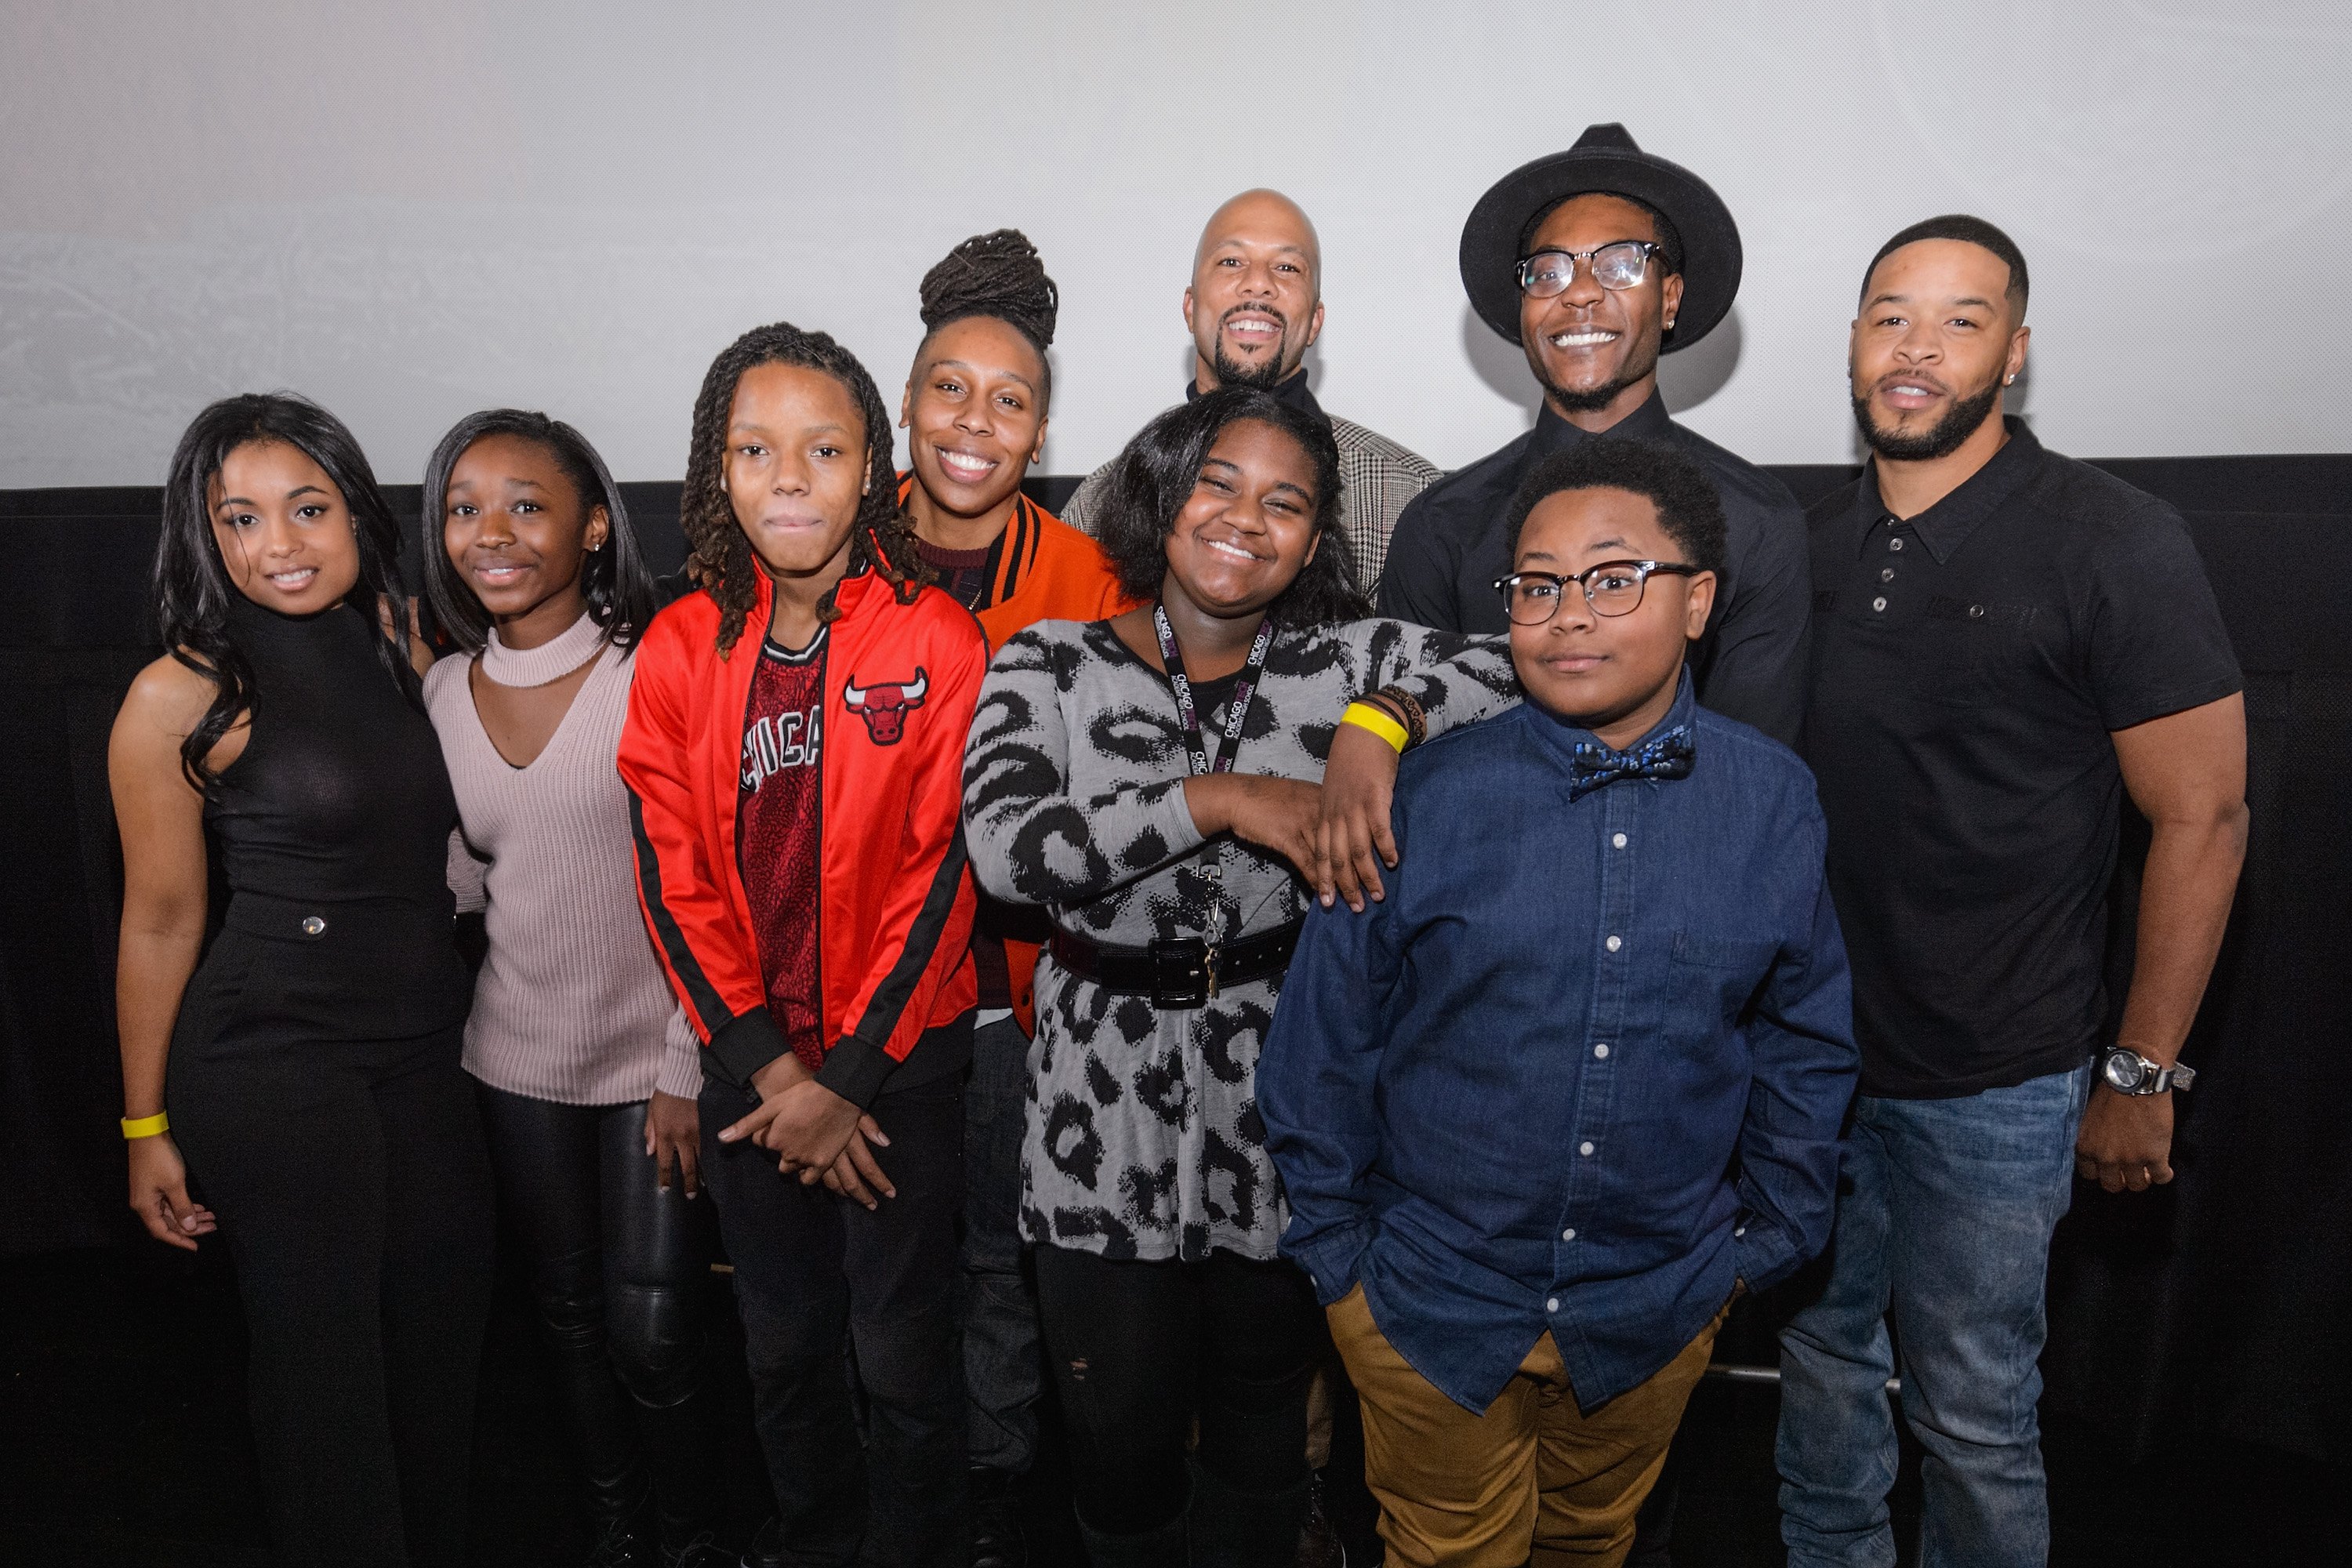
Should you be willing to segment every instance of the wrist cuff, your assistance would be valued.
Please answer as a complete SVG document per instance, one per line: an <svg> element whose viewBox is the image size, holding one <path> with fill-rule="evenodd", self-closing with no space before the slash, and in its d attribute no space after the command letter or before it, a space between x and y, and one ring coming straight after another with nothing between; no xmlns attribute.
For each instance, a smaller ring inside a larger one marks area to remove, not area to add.
<svg viewBox="0 0 2352 1568"><path fill-rule="evenodd" d="M879 1047L853 1035L841 1037L828 1053L814 1080L864 1110L870 1106L898 1063Z"/></svg>
<svg viewBox="0 0 2352 1568"><path fill-rule="evenodd" d="M711 1035L707 1049L707 1065L715 1069L714 1075L735 1089L749 1090L753 1074L787 1051L786 1041L765 1007L757 1007L734 1017Z"/></svg>

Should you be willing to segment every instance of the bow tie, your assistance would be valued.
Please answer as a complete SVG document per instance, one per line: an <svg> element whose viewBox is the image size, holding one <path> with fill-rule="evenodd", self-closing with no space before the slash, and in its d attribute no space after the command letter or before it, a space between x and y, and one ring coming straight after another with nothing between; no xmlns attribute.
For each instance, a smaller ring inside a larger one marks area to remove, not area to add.
<svg viewBox="0 0 2352 1568"><path fill-rule="evenodd" d="M1598 742L1582 742L1574 746L1570 795L1572 801L1623 778L1678 779L1688 775L1693 766L1696 747L1686 724L1654 738L1630 751L1618 751Z"/></svg>

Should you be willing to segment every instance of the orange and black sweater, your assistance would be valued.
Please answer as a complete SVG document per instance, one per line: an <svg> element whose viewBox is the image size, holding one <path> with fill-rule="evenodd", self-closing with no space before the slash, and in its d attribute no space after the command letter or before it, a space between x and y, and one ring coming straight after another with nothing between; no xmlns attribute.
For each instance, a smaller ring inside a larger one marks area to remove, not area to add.
<svg viewBox="0 0 2352 1568"><path fill-rule="evenodd" d="M1090 623L1125 612L1138 603L1122 589L1100 545L1024 495L1017 495L1013 517L971 572L979 585L975 595L963 601L980 622L992 650L1025 627L1047 619ZM1038 910L998 903L982 894L973 945L975 959L991 972L982 977L984 989L992 981L1006 989L1003 1003L988 999L983 1005L1010 1005L1025 1032L1034 1034L1034 969L1045 930ZM926 544L922 554L949 580L955 558ZM912 493L913 477L901 475L901 503Z"/></svg>

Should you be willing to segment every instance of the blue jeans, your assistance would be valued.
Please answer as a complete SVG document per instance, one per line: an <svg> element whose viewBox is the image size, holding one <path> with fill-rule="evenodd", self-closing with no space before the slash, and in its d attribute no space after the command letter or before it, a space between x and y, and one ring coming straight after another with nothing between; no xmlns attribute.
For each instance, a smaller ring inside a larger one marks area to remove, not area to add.
<svg viewBox="0 0 2352 1568"><path fill-rule="evenodd" d="M2036 1408L2042 1386L2037 1363L2046 1334L2044 1291L2050 1236L2071 1202L2074 1135L2091 1079L2089 1067L1950 1100L1859 1098L1845 1147L1830 1255L1813 1274L1821 1293L1800 1310L1781 1336L1781 1409L1777 1445L1783 1531L1790 1567L1889 1568L1897 1561L1886 1499L1897 1470L1897 1436L1884 1384L1898 1369L1887 1321L1901 1343L1902 1415L1925 1449L1920 1568L2042 1568L2049 1554L2049 1521Z"/></svg>

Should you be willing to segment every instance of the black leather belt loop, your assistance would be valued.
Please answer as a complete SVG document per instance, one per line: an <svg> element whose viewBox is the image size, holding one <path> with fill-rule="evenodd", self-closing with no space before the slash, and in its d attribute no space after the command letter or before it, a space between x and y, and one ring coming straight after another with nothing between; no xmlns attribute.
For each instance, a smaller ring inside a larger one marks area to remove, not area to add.
<svg viewBox="0 0 2352 1568"><path fill-rule="evenodd" d="M1114 994L1144 995L1160 1009L1198 1008L1215 997L1223 987L1278 976L1286 972L1304 923L1302 919L1269 931L1214 945L1198 938L1155 941L1143 949L1102 946L1056 928L1049 942L1050 952L1060 967Z"/></svg>

